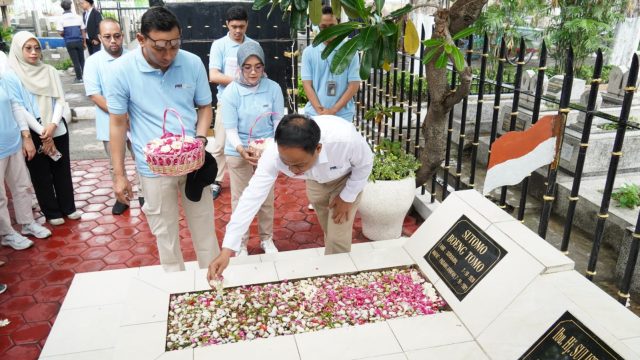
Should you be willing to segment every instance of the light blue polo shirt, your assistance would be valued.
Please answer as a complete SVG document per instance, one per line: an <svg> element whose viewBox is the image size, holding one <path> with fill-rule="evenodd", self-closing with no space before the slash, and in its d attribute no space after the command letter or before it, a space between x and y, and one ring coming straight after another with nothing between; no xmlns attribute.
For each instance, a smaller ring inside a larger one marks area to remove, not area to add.
<svg viewBox="0 0 640 360"><path fill-rule="evenodd" d="M12 100L23 106L23 107L37 119L41 117L37 100L35 96L28 90L22 84L19 78L12 71L8 71L3 74L3 79L6 80L6 85L10 88L14 98ZM52 102L54 101L52 98Z"/></svg>
<svg viewBox="0 0 640 360"><path fill-rule="evenodd" d="M336 52L335 49L326 59L322 59L321 55L326 46L323 43L315 47L309 46L304 50L302 58L301 77L302 80L311 80L320 104L325 108L330 108L337 102L347 89L349 82L356 81L361 81L359 74L359 56L354 56L346 70L341 75L332 74L330 70L330 65ZM348 121L352 121L355 114L355 107L354 100L350 99L348 103L335 115L343 118ZM328 96L327 91L327 81L335 81L336 85L335 96ZM309 101L304 109L306 115L315 116L317 113Z"/></svg>
<svg viewBox="0 0 640 360"><path fill-rule="evenodd" d="M230 129L237 128L239 137L244 146L248 146L249 131L253 125L252 135L252 139L256 139L274 137L276 124L282 117L284 113L284 101L281 88L278 83L267 78L263 78L260 83L257 89L251 89L241 86L235 81L228 85L224 91L220 100L222 104L222 119L224 119L224 129ZM230 143L227 138L224 151L226 155L239 157L240 155ZM256 124L256 119L261 115L269 112L277 113L273 115L262 117Z"/></svg>
<svg viewBox="0 0 640 360"><path fill-rule="evenodd" d="M11 105L11 101L14 100L15 96L12 89L8 84L8 83L3 76L0 80L0 114L2 114L0 117L0 159L6 158L21 150L21 136L19 127L14 118Z"/></svg>
<svg viewBox="0 0 640 360"><path fill-rule="evenodd" d="M225 75L235 78L236 70L238 69L237 58L237 50L241 44L237 43L230 38L228 34L227 35L214 41L211 46L209 60L209 69L215 68ZM217 98L219 102L225 87L223 84L218 84L217 89ZM254 40L245 35L244 41L255 42Z"/></svg>
<svg viewBox="0 0 640 360"><path fill-rule="evenodd" d="M85 90L87 96L98 95L104 96L105 92L104 89L105 79L109 74L108 72L112 62L117 59L113 57L103 49L92 55L85 61L85 65L83 73L83 79ZM95 105L96 113L96 138L100 141L109 141L109 114ZM127 52L127 49L123 49L123 54Z"/></svg>
<svg viewBox="0 0 640 360"><path fill-rule="evenodd" d="M196 107L210 104L212 100L205 67L198 56L180 49L175 59L165 73L158 69L152 68L143 57L142 47L129 52L113 62L110 68L112 75L106 78L106 95L109 112L115 114L129 114L131 139L136 158L136 167L140 175L147 177L155 177L146 163L142 150L150 140L162 136L163 113L166 108L173 108L181 115L186 135L195 136L197 117ZM181 134L181 125L175 116L167 114L166 130L175 134Z"/></svg>

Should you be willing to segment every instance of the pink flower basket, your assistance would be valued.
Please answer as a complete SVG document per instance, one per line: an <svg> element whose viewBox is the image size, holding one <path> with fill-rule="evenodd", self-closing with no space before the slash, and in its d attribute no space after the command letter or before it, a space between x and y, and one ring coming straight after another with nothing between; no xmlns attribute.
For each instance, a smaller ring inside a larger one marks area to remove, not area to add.
<svg viewBox="0 0 640 360"><path fill-rule="evenodd" d="M159 138L154 139L149 142L144 149L146 161L151 171L156 174L166 176L179 176L187 174L200 168L204 162L204 147L201 141L190 136L186 136L183 122L179 113L175 109L168 108L164 111L163 124L163 135ZM166 131L165 127L167 118L169 112L173 113L179 121L182 129L182 135L177 135Z"/></svg>
<svg viewBox="0 0 640 360"><path fill-rule="evenodd" d="M253 129L258 122L262 119L274 115L278 114L274 112L265 112L258 116L249 130L248 143L250 151L256 156L260 157L262 153L274 140L272 137L264 138L252 139L252 133Z"/></svg>

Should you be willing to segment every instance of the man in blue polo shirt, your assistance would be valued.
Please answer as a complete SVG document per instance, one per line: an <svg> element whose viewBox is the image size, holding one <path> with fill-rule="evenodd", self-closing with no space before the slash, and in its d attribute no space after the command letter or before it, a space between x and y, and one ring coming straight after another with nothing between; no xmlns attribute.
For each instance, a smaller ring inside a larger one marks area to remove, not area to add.
<svg viewBox="0 0 640 360"><path fill-rule="evenodd" d="M247 41L254 41L245 35L248 25L248 15L246 10L239 6L231 6L226 13L226 26L229 30L227 35L214 41L211 46L209 62L209 82L217 84L217 99L218 101L214 127L215 133L215 142L212 153L215 158L218 165L218 171L215 182L211 186L214 200L219 196L221 189L221 184L226 168L226 164L224 151L225 145L225 131L223 123L220 99L225 88L229 84L234 81L238 68L236 55L239 46Z"/></svg>
<svg viewBox="0 0 640 360"><path fill-rule="evenodd" d="M110 134L111 154L114 176L114 191L118 201L128 204L133 194L124 168L125 137L129 123L136 163L136 168L141 179L145 201L142 209L147 218L151 231L156 237L160 260L165 271L180 271L185 269L180 246L178 192L191 235L199 266L203 268L220 252L214 226L214 212L209 188L203 189L200 201L191 201L185 194L186 176L157 176L151 172L143 154L143 149L149 141L162 135L164 109L173 108L181 115L185 133L200 139L206 144L206 135L211 123L212 115L211 103L212 97L205 68L200 59L195 55L179 49L181 41L181 27L175 15L163 7L152 7L142 16L140 31L136 36L141 47L120 57L111 68L112 75L107 79L107 104L110 115ZM175 117L168 115L166 130L178 134L182 132L181 124Z"/></svg>
<svg viewBox="0 0 640 360"><path fill-rule="evenodd" d="M76 77L74 82L78 83L82 82L83 76L83 70L85 61L84 56L84 48L83 39L85 31L81 17L72 13L71 10L71 0L62 0L61 5L64 12L57 24L57 29L60 35L64 39L67 50L72 61Z"/></svg>
<svg viewBox="0 0 640 360"><path fill-rule="evenodd" d="M104 89L106 80L110 75L109 70L112 62L120 57L126 51L123 47L123 36L120 25L115 19L107 18L100 22L98 38L100 39L103 49L95 53L86 60L84 71L84 84L86 95L94 102L96 114L95 118L96 122L96 139L103 142L106 154L110 158L109 127L109 117ZM112 210L113 215L120 215L129 208L129 206L116 200ZM142 206L145 198L141 196L139 200ZM131 144L127 140L127 145L132 152Z"/></svg>
<svg viewBox="0 0 640 360"><path fill-rule="evenodd" d="M331 74L330 65L336 53L335 49L324 61L321 56L322 52L331 41L327 41L315 47L310 46L305 49L302 56L301 77L305 93L309 100L304 109L305 114L312 116L321 115L335 115L351 122L355 114L354 96L358 90L361 80L359 74L359 56L354 56L346 70L341 74ZM337 24L338 22L330 6L323 6L320 26L321 31Z"/></svg>

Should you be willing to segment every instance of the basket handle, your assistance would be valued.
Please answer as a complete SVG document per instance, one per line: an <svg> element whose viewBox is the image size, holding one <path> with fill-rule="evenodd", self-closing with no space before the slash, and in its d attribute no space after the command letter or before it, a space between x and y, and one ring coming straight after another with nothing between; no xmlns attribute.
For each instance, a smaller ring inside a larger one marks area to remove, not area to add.
<svg viewBox="0 0 640 360"><path fill-rule="evenodd" d="M185 133L185 129L181 116L175 109L171 108L167 108L164 110L163 121L163 126L162 128L163 132L163 136L167 133L165 128L167 117L167 115L170 111L177 118L180 124L182 132L182 138L180 152L181 153L183 152Z"/></svg>
<svg viewBox="0 0 640 360"><path fill-rule="evenodd" d="M252 142L251 141L252 135L252 131L255 126L258 122L260 120L265 117L269 116L278 115L278 113L274 112L265 112L261 114L254 120L254 121L253 125L250 127L248 137L248 143Z"/></svg>

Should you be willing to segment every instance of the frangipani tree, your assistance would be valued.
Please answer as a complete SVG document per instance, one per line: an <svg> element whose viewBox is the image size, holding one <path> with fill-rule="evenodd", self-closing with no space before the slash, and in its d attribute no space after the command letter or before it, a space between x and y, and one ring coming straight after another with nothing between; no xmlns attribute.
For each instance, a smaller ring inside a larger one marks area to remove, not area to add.
<svg viewBox="0 0 640 360"><path fill-rule="evenodd" d="M431 39L424 42L427 51L423 61L426 67L426 74L431 102L421 129L425 143L420 155L421 166L416 175L416 186L422 185L437 171L445 156L447 115L470 91L472 76L471 69L465 63L463 54L454 44L455 40L469 35L474 31L470 27L479 16L488 0L456 0L448 9L438 8L435 15L435 26ZM332 38L335 38L322 53L324 59L333 51L337 51L329 68L334 73L342 73L347 67L350 61L359 51L362 53L360 75L363 80L368 79L372 68L388 70L399 48L400 40L404 36L403 44L405 52L414 54L419 46L419 37L415 27L405 16L417 7L436 6L428 4L414 5L408 4L388 14L383 13L385 0L375 0L370 4L366 4L364 0L332 0L332 6L336 15L342 9L351 20L323 30L314 38L313 45L317 45ZM318 23L321 15L322 0L254 0L253 8L258 10L270 4L272 12L278 5L284 14L283 21L289 22L293 36L297 36L297 32L305 30L308 18L314 23ZM450 60L460 75L460 85L452 91L447 83L447 64ZM349 35L356 33L350 39L346 40Z"/></svg>

